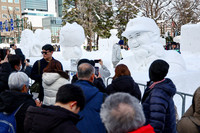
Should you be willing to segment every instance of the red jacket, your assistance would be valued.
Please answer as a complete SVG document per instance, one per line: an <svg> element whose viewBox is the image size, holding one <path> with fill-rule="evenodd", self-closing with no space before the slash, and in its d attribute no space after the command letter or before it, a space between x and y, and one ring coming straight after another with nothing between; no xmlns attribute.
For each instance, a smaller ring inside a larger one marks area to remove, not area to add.
<svg viewBox="0 0 200 133"><path fill-rule="evenodd" d="M155 133L153 128L149 123L148 125L140 127L140 128L131 132L128 133Z"/></svg>

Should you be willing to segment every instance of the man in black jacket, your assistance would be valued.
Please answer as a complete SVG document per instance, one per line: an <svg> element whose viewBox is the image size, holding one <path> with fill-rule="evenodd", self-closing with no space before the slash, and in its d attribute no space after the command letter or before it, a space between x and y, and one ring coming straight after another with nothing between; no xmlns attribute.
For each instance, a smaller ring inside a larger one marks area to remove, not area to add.
<svg viewBox="0 0 200 133"><path fill-rule="evenodd" d="M56 101L55 105L48 106L44 105L43 104L41 108L35 107L29 107L27 111L25 121L24 120L25 128L25 133L80 133L80 131L76 128L76 124L79 120L79 116L77 113L84 108L85 102L85 98L83 92L80 87L71 84L67 84L62 86L61 86L58 91L56 97Z"/></svg>
<svg viewBox="0 0 200 133"><path fill-rule="evenodd" d="M10 89L0 93L0 112L5 112L9 114L14 112L14 111L20 107L20 108L16 114L15 116L17 127L17 133L24 133L24 124L25 113L27 109L30 105L32 106L36 106L36 104L34 100L32 99L32 95L30 95L26 92L28 92L29 80L28 76L23 72L15 72L11 73L8 80L8 84Z"/></svg>
<svg viewBox="0 0 200 133"><path fill-rule="evenodd" d="M42 84L42 78L43 70L48 64L51 60L55 60L52 56L54 49L52 45L48 44L44 45L42 48L42 52L41 52L43 56L43 58L39 60L36 61L33 66L31 73L31 78L34 80L39 82L40 84L39 96L38 96L40 101L43 101L44 94Z"/></svg>

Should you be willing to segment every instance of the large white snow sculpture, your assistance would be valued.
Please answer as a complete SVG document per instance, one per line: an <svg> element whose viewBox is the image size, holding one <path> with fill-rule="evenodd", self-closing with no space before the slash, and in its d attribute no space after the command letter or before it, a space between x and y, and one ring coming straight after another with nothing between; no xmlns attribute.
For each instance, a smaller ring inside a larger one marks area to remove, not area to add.
<svg viewBox="0 0 200 133"><path fill-rule="evenodd" d="M34 42L32 47L31 50L30 56L34 57L41 56L42 45L43 46L46 44L51 44L51 31L48 29L43 30L39 29L38 28L35 32L34 37Z"/></svg>
<svg viewBox="0 0 200 133"><path fill-rule="evenodd" d="M131 19L128 23L126 29L123 33L122 36L126 37L128 40L128 44L132 53L133 54L129 57L125 58L121 61L119 62L122 63L127 64L128 68L137 71L143 71L147 72L150 65L154 60L159 59L163 59L167 61L170 65L170 70L168 71L180 71L185 70L185 65L184 61L181 56L177 51L172 50L168 51L164 50L163 44L160 41L160 31L154 20L146 17L137 17L139 18Z"/></svg>
<svg viewBox="0 0 200 133"><path fill-rule="evenodd" d="M19 46L23 52L23 53L26 57L27 59L30 55L30 52L33 45L34 40L34 36L33 31L29 30L30 29L26 29L22 31L21 37L20 46Z"/></svg>
<svg viewBox="0 0 200 133"><path fill-rule="evenodd" d="M68 23L63 27L61 28L60 33L60 43L62 55L63 56L65 60L74 59L79 59L82 55L82 51L81 46L84 42L85 40L85 36L83 27L77 24L78 23L74 23L72 24Z"/></svg>

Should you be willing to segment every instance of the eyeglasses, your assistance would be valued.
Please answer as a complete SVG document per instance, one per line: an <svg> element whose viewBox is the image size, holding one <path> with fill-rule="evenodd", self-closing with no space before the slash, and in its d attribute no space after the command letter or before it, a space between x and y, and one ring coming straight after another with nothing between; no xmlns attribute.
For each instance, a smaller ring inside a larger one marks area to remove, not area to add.
<svg viewBox="0 0 200 133"><path fill-rule="evenodd" d="M45 51L44 53L42 50L41 54L46 54L49 53Z"/></svg>

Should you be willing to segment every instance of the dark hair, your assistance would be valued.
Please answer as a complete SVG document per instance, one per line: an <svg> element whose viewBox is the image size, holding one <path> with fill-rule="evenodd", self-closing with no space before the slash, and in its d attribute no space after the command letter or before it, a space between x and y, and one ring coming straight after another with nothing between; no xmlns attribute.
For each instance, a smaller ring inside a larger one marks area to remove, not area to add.
<svg viewBox="0 0 200 133"><path fill-rule="evenodd" d="M11 66L12 69L15 69L14 65L15 67L15 65L19 66L21 62L20 56L16 55L8 55L8 61Z"/></svg>
<svg viewBox="0 0 200 133"><path fill-rule="evenodd" d="M68 79L69 79L69 77L68 72L64 72L62 66L62 65L59 61L55 60L51 60L48 64L43 70L43 72L52 72L57 73L62 77Z"/></svg>
<svg viewBox="0 0 200 133"><path fill-rule="evenodd" d="M50 52L53 51L54 51L54 49L52 45L51 44L47 44L43 46L42 49L43 50L47 50L45 51L49 50Z"/></svg>
<svg viewBox="0 0 200 133"><path fill-rule="evenodd" d="M121 64L117 65L117 67L115 69L115 74L113 78L114 79L118 78L116 77L125 76L130 76L131 74L128 68L125 64Z"/></svg>
<svg viewBox="0 0 200 133"><path fill-rule="evenodd" d="M71 84L67 84L62 86L58 89L58 91L56 95L56 102L59 102L63 104L67 103L71 101L77 101L77 106L80 107L80 110L84 110L83 109L85 105L85 97L83 92L81 88L75 85Z"/></svg>

